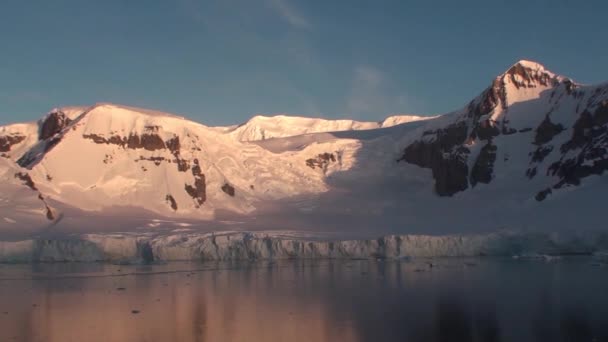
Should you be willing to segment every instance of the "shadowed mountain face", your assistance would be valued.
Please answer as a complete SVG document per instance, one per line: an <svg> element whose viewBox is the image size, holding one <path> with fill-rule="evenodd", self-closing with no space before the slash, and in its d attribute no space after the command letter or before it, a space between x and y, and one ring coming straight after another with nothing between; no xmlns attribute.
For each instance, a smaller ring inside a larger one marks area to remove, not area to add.
<svg viewBox="0 0 608 342"><path fill-rule="evenodd" d="M528 178L547 177L554 183L544 189L537 189L536 200L541 201L554 190L569 185L579 185L581 179L593 175L601 175L608 166L606 143L606 135L608 119L608 85L587 87L576 84L570 80L553 74L537 64L522 60L498 78L479 97L470 102L466 108L454 114L444 125L424 131L420 138L406 146L400 160L432 170L435 192L440 196L450 196L480 184L487 184L493 181L497 155L502 153L507 160L509 155L516 153L529 156L529 160L524 169L518 170L522 174L510 176L521 177L524 173ZM518 149L508 149L514 144Z"/></svg>
<svg viewBox="0 0 608 342"><path fill-rule="evenodd" d="M15 190L33 183L44 207L23 214L46 217L53 222L53 229L79 221L70 217L94 212L103 217L107 209L133 208L152 216L221 223L221 229L301 229L350 231L361 227L399 231L404 227L425 231L434 227L458 226L460 231L483 226L489 229L520 227L528 216L562 222L558 214L567 204L566 198L577 201L578 209L585 208L590 227L603 190L584 185L601 185L598 180L608 166L608 84L585 86L551 72L535 62L520 61L492 81L487 89L460 110L436 117L395 116L378 123L315 119L288 116L256 117L243 125L228 127L208 127L170 114L110 104L98 104L88 108L67 107L54 110L37 122L0 127L0 155L4 160L2 174ZM0 206L0 228L15 220L10 203ZM15 198L24 192L9 192L5 197ZM525 216L514 215L523 209L528 210ZM553 227L552 223L540 223L544 227ZM478 208L472 216L469 208Z"/></svg>

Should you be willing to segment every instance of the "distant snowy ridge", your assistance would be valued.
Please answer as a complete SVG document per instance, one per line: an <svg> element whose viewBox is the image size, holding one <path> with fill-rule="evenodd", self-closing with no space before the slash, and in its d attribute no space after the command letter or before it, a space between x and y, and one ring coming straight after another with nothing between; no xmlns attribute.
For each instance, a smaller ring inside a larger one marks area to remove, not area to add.
<svg viewBox="0 0 608 342"><path fill-rule="evenodd" d="M365 130L389 127L405 123L422 120L426 120L434 118L430 116L400 115L390 116L379 122L367 122L350 120L311 118L285 115L267 116L258 115L243 124L226 128L224 132L240 141L259 141L274 138L281 138L313 133L334 132L357 130Z"/></svg>

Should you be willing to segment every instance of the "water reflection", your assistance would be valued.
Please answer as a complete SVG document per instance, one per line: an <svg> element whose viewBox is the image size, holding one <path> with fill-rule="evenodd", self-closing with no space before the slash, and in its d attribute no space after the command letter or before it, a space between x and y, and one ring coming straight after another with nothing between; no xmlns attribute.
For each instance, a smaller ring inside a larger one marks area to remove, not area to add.
<svg viewBox="0 0 608 342"><path fill-rule="evenodd" d="M0 341L39 341L601 341L608 340L608 293L603 289L608 282L608 268L593 267L582 257L556 263L526 262L498 259L465 260L453 259L433 261L433 268L426 262L366 261L300 261L265 263L169 264L165 265L125 266L96 264L20 265L0 265L0 307Z"/></svg>

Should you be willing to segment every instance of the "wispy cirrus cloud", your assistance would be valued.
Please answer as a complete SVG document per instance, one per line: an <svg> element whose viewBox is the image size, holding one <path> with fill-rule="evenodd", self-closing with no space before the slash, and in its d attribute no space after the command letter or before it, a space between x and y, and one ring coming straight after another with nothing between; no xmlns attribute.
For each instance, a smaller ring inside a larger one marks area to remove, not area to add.
<svg viewBox="0 0 608 342"><path fill-rule="evenodd" d="M347 98L346 105L350 113L358 115L381 109L378 107L384 107L384 103L386 99L382 91L385 82L386 82L384 73L380 70L371 66L362 65L355 67L352 81L352 85L350 93Z"/></svg>
<svg viewBox="0 0 608 342"><path fill-rule="evenodd" d="M381 69L368 65L359 65L354 68L350 92L348 94L346 100L346 108L349 115L358 118L365 116L377 117L377 115L386 115L402 111L407 102L406 96L397 92L389 77Z"/></svg>
<svg viewBox="0 0 608 342"><path fill-rule="evenodd" d="M267 0L271 8L287 23L294 28L299 29L305 29L307 30L311 29L311 25L309 21L287 0Z"/></svg>

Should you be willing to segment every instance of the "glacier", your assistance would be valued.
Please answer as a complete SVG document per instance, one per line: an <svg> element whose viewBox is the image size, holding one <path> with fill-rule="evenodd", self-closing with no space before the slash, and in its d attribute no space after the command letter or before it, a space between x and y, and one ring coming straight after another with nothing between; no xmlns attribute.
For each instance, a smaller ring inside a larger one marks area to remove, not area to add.
<svg viewBox="0 0 608 342"><path fill-rule="evenodd" d="M323 240L263 232L176 233L151 236L129 233L69 235L55 238L39 238L17 241L0 241L0 263L57 262L88 262L143 263L175 261L221 261L244 260L311 259L398 259L444 257L520 256L538 255L547 256L582 254L604 255L608 249L608 232L591 232L572 234L503 231L492 233L456 235L389 235L373 239L343 240ZM543 260L554 260L543 256Z"/></svg>

